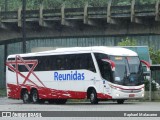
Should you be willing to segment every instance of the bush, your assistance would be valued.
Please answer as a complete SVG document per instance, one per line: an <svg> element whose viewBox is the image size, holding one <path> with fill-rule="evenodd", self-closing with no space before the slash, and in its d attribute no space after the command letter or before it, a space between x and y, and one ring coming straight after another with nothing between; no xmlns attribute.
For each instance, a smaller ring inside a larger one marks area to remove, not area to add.
<svg viewBox="0 0 160 120"><path fill-rule="evenodd" d="M147 79L144 80L145 87L145 91L149 91L150 81ZM151 83L152 91L156 91L157 90L156 85L157 84L153 82Z"/></svg>
<svg viewBox="0 0 160 120"><path fill-rule="evenodd" d="M0 97L2 97L6 96L6 89L4 89L0 88Z"/></svg>

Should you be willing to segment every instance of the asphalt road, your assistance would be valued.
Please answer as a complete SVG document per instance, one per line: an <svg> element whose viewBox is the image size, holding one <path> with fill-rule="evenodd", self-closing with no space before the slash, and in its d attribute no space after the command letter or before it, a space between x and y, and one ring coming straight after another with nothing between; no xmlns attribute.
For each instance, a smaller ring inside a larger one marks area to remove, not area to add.
<svg viewBox="0 0 160 120"><path fill-rule="evenodd" d="M93 105L88 102L68 102L64 105L48 104L47 102L44 104L23 104L22 100L16 100L5 98L0 98L0 111L39 111L59 111L57 112L66 111L131 111L129 112L136 111L160 111L160 102L145 102L131 101L127 101L123 104L120 105L115 102L109 101L103 102L99 102L99 104L95 105ZM114 116L110 118L111 120L118 119L120 120L124 119L128 120L128 118L124 117L119 118ZM69 118L70 117L65 117L65 120L70 119L80 119L79 117L75 117ZM94 117L94 119L98 119L98 120L102 119L106 119L109 117L104 118L100 117ZM89 117L85 118L82 118L88 120L92 119L93 120L93 117ZM157 120L160 118L156 117L155 117L151 119L153 120ZM140 117L139 116L136 120L142 119L143 120L144 118ZM150 119L149 117L145 117L145 118L145 120ZM64 119L64 117L60 118L58 116L58 119ZM135 119L135 117L133 117L129 119ZM54 119L52 118L44 118L47 119ZM39 120L39 118L36 119ZM115 113L116 115L116 112Z"/></svg>

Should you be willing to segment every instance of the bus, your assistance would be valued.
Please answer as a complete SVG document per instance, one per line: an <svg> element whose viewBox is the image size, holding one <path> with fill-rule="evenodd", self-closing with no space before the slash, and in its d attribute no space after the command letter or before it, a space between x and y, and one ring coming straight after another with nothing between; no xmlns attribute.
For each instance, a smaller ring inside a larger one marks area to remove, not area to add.
<svg viewBox="0 0 160 120"><path fill-rule="evenodd" d="M123 104L125 100L130 99L139 99L144 97L144 79L143 72L142 63L149 67L148 63L140 60L136 52L130 50L125 48L115 47L95 46L90 47L80 47L62 48L58 48L54 50L39 52L22 54L8 55L6 63L6 77L7 97L14 99L22 99L24 103L43 103L47 101L52 104L52 103L59 104L65 104L68 99L89 99L92 104L98 104L99 101L106 100L110 100L117 101L118 104Z"/></svg>

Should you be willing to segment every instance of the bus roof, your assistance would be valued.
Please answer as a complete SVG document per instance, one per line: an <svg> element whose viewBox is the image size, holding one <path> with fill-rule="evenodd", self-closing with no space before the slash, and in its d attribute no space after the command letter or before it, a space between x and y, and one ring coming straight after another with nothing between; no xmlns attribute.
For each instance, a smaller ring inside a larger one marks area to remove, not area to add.
<svg viewBox="0 0 160 120"><path fill-rule="evenodd" d="M62 48L58 48L54 50L45 51L41 52L29 53L23 54L19 54L9 55L8 58L13 58L17 55L20 55L22 57L40 56L52 55L65 54L82 53L91 52L95 52L102 53L110 55L123 56L138 56L137 53L131 50L125 48L119 47L113 47L97 46L94 46L90 47L74 47Z"/></svg>

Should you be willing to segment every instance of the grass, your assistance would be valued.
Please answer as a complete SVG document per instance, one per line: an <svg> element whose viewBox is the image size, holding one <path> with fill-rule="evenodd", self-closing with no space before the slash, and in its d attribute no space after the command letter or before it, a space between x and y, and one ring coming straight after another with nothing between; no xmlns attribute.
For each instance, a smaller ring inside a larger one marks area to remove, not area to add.
<svg viewBox="0 0 160 120"><path fill-rule="evenodd" d="M0 97L2 97L6 96L6 89L4 88L0 88Z"/></svg>

